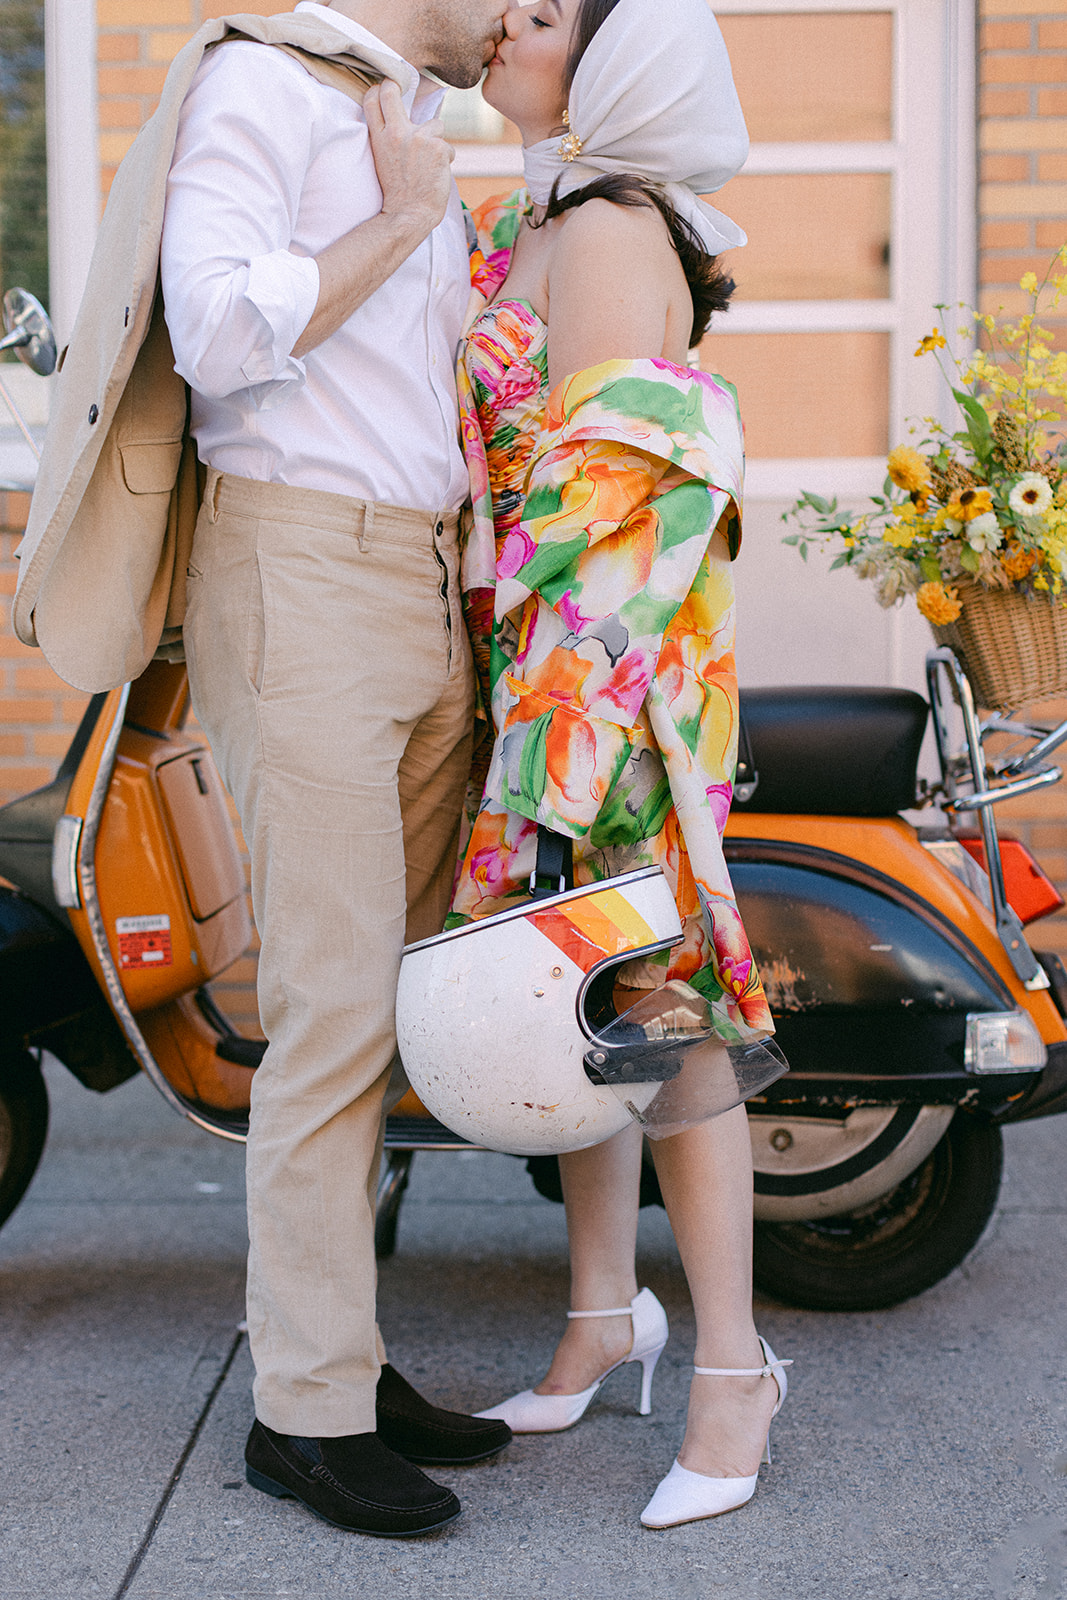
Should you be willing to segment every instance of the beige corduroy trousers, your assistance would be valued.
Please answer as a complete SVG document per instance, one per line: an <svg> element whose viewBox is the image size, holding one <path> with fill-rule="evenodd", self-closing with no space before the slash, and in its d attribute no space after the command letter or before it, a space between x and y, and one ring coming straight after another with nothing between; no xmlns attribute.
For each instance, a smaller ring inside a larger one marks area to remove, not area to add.
<svg viewBox="0 0 1067 1600"><path fill-rule="evenodd" d="M211 473L192 547L185 639L194 707L237 806L251 858L253 905L260 937L259 1006L268 1048L254 1079L247 1159L249 1232L248 1317L258 1418L279 1432L320 1438L374 1430L376 1382L384 1352L375 1322L374 1209L385 1095L395 1050L395 994L403 944L440 931L450 896L470 753L474 679L459 597L456 519Z"/></svg>

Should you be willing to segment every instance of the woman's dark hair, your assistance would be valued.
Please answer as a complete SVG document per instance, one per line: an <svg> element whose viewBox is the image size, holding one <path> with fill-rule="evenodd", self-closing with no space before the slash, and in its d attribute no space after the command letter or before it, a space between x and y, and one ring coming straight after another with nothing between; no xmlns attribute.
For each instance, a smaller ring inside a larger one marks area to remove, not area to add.
<svg viewBox="0 0 1067 1600"><path fill-rule="evenodd" d="M575 21L570 51L564 70L564 87L569 91L579 64L596 33L620 0L583 0Z"/></svg>
<svg viewBox="0 0 1067 1600"><path fill-rule="evenodd" d="M719 265L718 258L707 252L691 224L677 212L665 193L649 180L628 173L606 174L562 198L558 196L559 179L552 189L544 222L592 199L602 199L630 208L653 206L661 213L688 282L695 314L689 345L697 345L705 333L712 314L727 309L736 284ZM564 70L565 86L569 90L581 59L595 35L619 0L583 0L576 18L570 52Z"/></svg>

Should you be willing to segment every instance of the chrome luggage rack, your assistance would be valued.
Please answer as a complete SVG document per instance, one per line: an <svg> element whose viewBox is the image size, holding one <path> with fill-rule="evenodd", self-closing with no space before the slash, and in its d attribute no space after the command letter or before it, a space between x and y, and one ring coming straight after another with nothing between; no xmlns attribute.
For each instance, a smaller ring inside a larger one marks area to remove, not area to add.
<svg viewBox="0 0 1067 1600"><path fill-rule="evenodd" d="M940 783L925 798L938 800L946 811L955 815L975 814L981 830L996 929L1016 973L1028 991L1048 988L1049 978L1029 946L1019 918L1007 900L994 807L1001 802L1059 782L1063 775L1061 767L1047 763L1047 758L1067 740L1067 719L1054 727L1022 721L1011 713L997 713L980 722L970 682L953 650L943 646L926 654L927 683L941 775ZM946 688L960 710L966 748L954 750L948 716L949 706ZM1016 741L1002 754L988 757L983 745L995 735L1007 735Z"/></svg>

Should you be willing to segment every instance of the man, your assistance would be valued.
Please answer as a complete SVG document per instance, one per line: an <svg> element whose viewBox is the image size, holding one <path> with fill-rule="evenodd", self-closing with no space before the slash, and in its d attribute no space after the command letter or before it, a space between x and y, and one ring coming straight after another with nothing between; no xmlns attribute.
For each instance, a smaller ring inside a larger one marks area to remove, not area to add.
<svg viewBox="0 0 1067 1600"><path fill-rule="evenodd" d="M168 182L160 277L176 368L192 388L191 426L208 476L188 570L185 639L194 706L238 807L252 862L253 901L261 940L258 995L268 1050L254 1080L248 1152L249 1334L254 1363L256 1419L245 1451L249 1482L275 1496L295 1496L326 1520L357 1531L397 1536L427 1533L460 1514L458 1499L413 1466L479 1460L508 1443L507 1427L432 1408L387 1363L374 1318L373 1216L384 1098L393 1057L395 988L403 943L439 931L448 904L469 750L473 681L458 595L456 521L468 484L457 436L453 365L469 290L464 222L435 110L441 94L422 69L462 88L475 84L501 37L505 0L338 0L296 6L351 35L353 52L381 80L359 103L271 44L234 40L207 52L183 104Z"/></svg>

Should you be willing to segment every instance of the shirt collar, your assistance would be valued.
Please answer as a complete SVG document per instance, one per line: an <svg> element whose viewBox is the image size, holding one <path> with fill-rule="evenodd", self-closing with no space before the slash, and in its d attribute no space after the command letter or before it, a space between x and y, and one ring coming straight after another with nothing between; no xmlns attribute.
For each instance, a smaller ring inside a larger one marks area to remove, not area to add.
<svg viewBox="0 0 1067 1600"><path fill-rule="evenodd" d="M320 4L315 0L299 0L294 11L319 17L352 41L361 60L395 81L401 89L404 104L410 115L417 107L419 121L430 119L438 109L445 92L441 85L427 75L420 73L397 52L363 26L332 7Z"/></svg>

